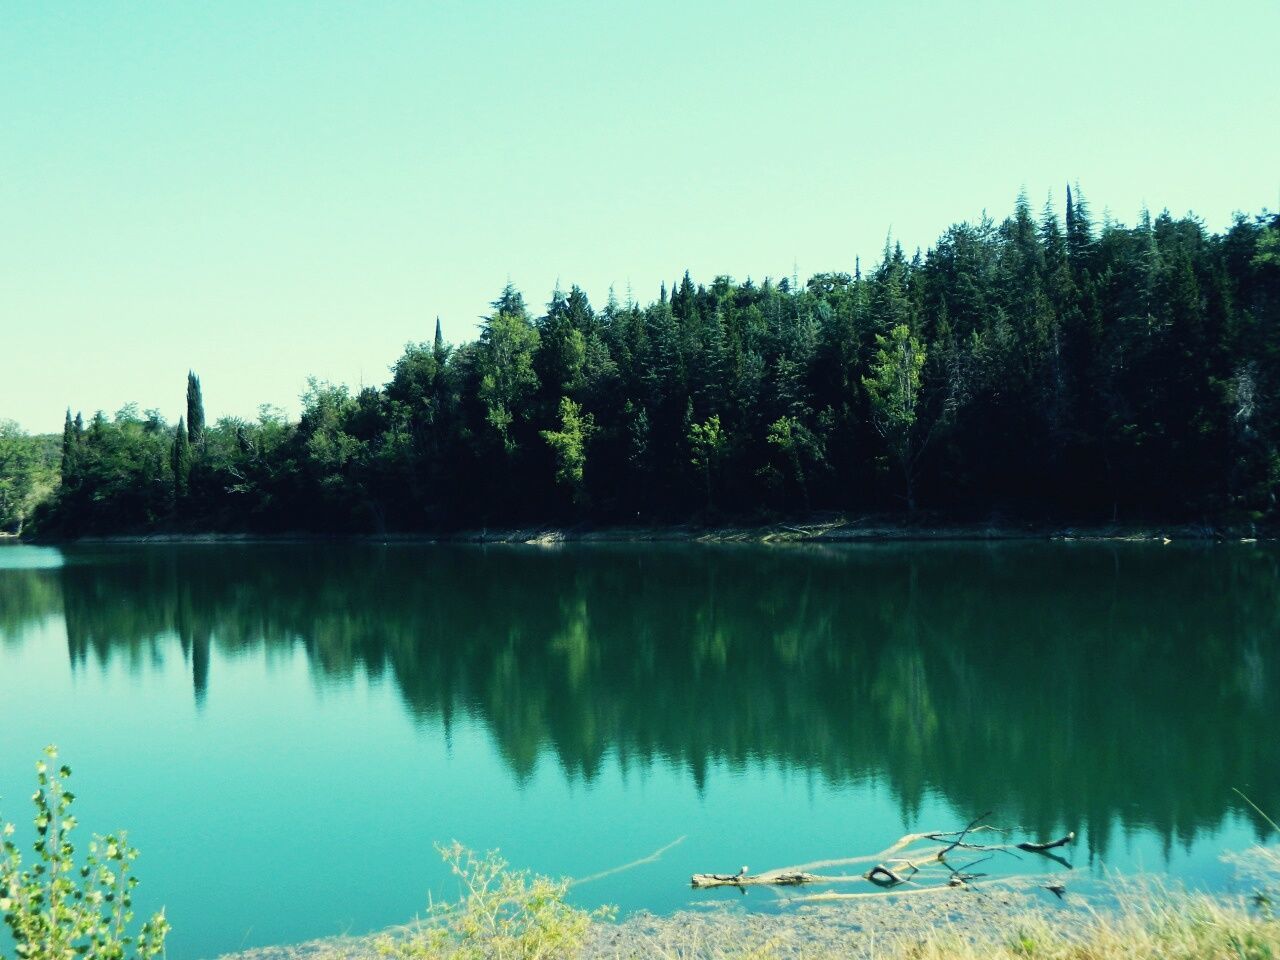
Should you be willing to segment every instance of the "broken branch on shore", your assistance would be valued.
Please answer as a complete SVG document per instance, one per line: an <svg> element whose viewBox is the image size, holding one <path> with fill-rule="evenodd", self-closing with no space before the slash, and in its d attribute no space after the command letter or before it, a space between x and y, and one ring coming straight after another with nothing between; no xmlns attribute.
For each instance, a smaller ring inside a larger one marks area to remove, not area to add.
<svg viewBox="0 0 1280 960"><path fill-rule="evenodd" d="M964 845L965 837L973 830L981 824L981 821L990 815L990 810L971 821L964 829L960 831L956 839L937 854L937 859L940 861L944 859L947 854L957 847Z"/></svg>
<svg viewBox="0 0 1280 960"><path fill-rule="evenodd" d="M1063 837L1054 841L1042 843L1028 842L1024 842L1016 844L1017 848L1025 851L1034 852L1044 852L1067 845L1073 841L1075 837L1075 832L1070 832Z"/></svg>
<svg viewBox="0 0 1280 960"><path fill-rule="evenodd" d="M782 870L751 876L742 873L736 874L694 874L691 879L691 886L695 888L706 888L722 886L756 886L760 885L781 886L793 886L832 878L821 878L814 875L801 872Z"/></svg>
<svg viewBox="0 0 1280 960"><path fill-rule="evenodd" d="M1075 839L1074 831L1056 840L1043 842L1031 841L985 845L971 842L972 835L981 832L1007 833L981 822L990 814L984 814L957 831L938 831L908 834L878 854L816 862L772 870L753 875L744 866L737 874L717 873L694 874L691 879L692 888L767 886L771 887L868 882L882 889L876 894L843 894L831 896L861 896L906 892L899 889L942 889L964 886L989 875L969 873L968 869L998 853L1017 857L1016 850L1039 853L1070 868L1067 862L1049 851L1065 846ZM947 855L957 849L986 851L989 855L956 869L946 862ZM834 875L818 872L824 869L868 863L872 865L866 872ZM913 850L924 841L931 841L939 846ZM1010 880L1016 877L992 879Z"/></svg>

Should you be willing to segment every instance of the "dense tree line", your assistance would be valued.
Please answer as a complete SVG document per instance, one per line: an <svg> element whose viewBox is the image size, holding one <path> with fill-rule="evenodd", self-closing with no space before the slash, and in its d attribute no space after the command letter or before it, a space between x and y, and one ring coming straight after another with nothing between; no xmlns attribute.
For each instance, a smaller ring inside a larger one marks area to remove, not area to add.
<svg viewBox="0 0 1280 960"><path fill-rule="evenodd" d="M199 380L189 376L187 413L176 429L129 406L112 418L66 418L61 489L39 520L52 533L156 528L359 531L409 530L541 522L622 522L764 517L820 510L924 511L957 519L1048 519L1077 522L1259 522L1274 517L1280 473L1280 215L1239 216L1227 231L1212 235L1197 218L1142 215L1136 226L1095 221L1077 188L1060 217L1049 204L1038 216L1022 196L1009 218L953 225L926 254L888 244L876 269L758 283L722 277L697 285L687 273L647 305L610 298L597 310L579 287L554 291L544 309L532 309L511 284L500 292L475 341L452 347L442 339L408 345L381 390L311 382L297 423L265 407L256 423L228 418L206 426Z"/></svg>

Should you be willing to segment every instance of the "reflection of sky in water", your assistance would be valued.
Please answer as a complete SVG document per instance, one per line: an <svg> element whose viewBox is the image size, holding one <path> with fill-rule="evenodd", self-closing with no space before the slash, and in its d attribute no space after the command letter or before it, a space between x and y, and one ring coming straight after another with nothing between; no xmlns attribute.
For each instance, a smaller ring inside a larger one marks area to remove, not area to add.
<svg viewBox="0 0 1280 960"><path fill-rule="evenodd" d="M26 545L6 544L0 543L0 571L14 570L54 569L61 566L63 562L62 552L56 548Z"/></svg>
<svg viewBox="0 0 1280 960"><path fill-rule="evenodd" d="M348 931L361 932L403 920L422 908L429 888L439 896L450 889L431 844L455 839L479 849L498 847L512 863L556 875L589 876L642 857L683 836L660 860L577 887L579 901L667 911L704 899L768 908L777 896L770 890L690 892L686 883L691 872L753 870L874 852L908 831L957 827L981 810L957 809L936 784L906 802L887 777L876 772L833 782L803 763L756 755L742 762L711 756L700 788L680 760L620 754L617 743L603 743L602 760L589 777L543 742L528 772L518 776L490 714L498 707L471 702L450 718L413 716L391 671L372 676L363 666L327 673L301 645L223 650L216 635L208 657L208 693L198 704L192 693L189 661L173 633L70 666L63 616L49 614L0 642L0 809L9 821L25 818L34 759L44 742L57 742L74 769L82 822L97 831L125 826L140 849L143 909L164 903L175 928L169 954L176 960ZM1109 835L1101 845L1080 823L1081 841L1067 854L1078 869L1073 884L1108 869L1164 871L1196 885L1229 886L1231 872L1217 857L1255 842L1254 828L1222 798L1218 823L1174 834L1125 824L1104 802ZM95 603L130 602L106 592ZM1019 868L988 862L983 870ZM1010 823L998 809L991 821Z"/></svg>

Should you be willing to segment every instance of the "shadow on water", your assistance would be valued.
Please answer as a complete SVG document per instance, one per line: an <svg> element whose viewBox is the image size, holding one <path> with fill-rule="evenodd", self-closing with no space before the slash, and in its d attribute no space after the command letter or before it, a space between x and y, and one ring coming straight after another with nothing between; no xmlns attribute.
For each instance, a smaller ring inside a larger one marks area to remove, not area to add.
<svg viewBox="0 0 1280 960"><path fill-rule="evenodd" d="M1124 545L1005 544L786 549L678 546L523 548L300 546L83 547L66 550L60 569L7 569L0 577L0 643L21 644L24 624L62 614L73 670L90 670L119 660L140 671L169 644L181 644L198 702L217 693L210 654L302 647L315 673L338 684L362 674L391 676L414 718L449 725L461 716L486 724L514 776L529 777L540 754L550 749L569 774L591 780L612 757L625 766L663 758L701 785L711 764L747 765L764 760L838 783L873 780L890 786L907 820L935 790L961 811L997 807L1046 837L1065 824L1086 826L1093 853L1104 853L1112 826L1153 829L1170 845L1237 814L1264 826L1230 789L1238 786L1265 810L1280 810L1280 737L1271 736L1280 704L1280 563L1268 549Z"/></svg>

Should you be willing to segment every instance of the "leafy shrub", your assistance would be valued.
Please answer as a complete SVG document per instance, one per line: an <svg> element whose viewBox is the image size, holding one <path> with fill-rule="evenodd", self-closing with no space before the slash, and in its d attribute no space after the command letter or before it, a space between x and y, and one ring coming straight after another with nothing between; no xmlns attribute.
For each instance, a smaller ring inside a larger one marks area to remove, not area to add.
<svg viewBox="0 0 1280 960"><path fill-rule="evenodd" d="M559 880L512 869L494 850L481 856L456 843L436 848L461 883L461 899L452 903L430 902L425 919L378 939L378 952L392 960L552 960L574 956L582 949L593 922L611 916L612 910L585 911L565 903L570 880Z"/></svg>
<svg viewBox="0 0 1280 960"><path fill-rule="evenodd" d="M14 839L14 824L3 824L0 851L0 911L20 960L148 960L162 952L169 925L160 911L133 933L133 892L138 882L131 869L138 852L129 846L124 832L93 838L82 864L77 866L72 838L77 822L71 811L75 796L64 787L72 772L65 764L50 771L59 754L53 746L45 749L48 760L37 763L37 789L32 798L35 808L35 862L27 868Z"/></svg>

